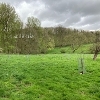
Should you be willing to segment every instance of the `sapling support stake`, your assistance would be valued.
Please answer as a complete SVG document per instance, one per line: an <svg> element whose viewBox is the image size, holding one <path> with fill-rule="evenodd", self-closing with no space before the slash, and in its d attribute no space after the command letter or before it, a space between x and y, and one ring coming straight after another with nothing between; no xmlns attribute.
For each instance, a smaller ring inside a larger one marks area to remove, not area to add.
<svg viewBox="0 0 100 100"><path fill-rule="evenodd" d="M80 74L84 74L86 72L84 64L84 59L81 57L79 60L79 72Z"/></svg>

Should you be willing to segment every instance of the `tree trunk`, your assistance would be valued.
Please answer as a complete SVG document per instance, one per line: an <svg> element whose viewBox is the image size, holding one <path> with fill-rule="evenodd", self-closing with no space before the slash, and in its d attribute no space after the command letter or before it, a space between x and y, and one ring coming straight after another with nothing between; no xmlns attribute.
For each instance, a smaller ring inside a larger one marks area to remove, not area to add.
<svg viewBox="0 0 100 100"><path fill-rule="evenodd" d="M79 45L75 48L73 45L73 52L72 50L73 54L77 49L78 51L78 48L82 45Z"/></svg>
<svg viewBox="0 0 100 100"><path fill-rule="evenodd" d="M98 54L99 53L95 53L93 59L94 60L95 60Z"/></svg>
<svg viewBox="0 0 100 100"><path fill-rule="evenodd" d="M83 59L81 57L81 70L80 74L84 74L84 70Z"/></svg>

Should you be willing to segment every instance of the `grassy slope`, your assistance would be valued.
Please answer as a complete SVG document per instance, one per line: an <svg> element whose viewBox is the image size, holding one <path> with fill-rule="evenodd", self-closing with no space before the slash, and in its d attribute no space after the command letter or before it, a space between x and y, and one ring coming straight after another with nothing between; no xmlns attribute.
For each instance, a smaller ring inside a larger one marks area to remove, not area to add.
<svg viewBox="0 0 100 100"><path fill-rule="evenodd" d="M82 75L79 74L78 69L78 58L80 58L80 55L74 54L56 54L52 55L49 54L45 55L31 55L27 56L21 55L1 55L0 58L0 100L100 100L100 62L99 64L100 58L98 57L97 61L92 61L92 56L94 55L85 54L84 56L84 60L87 72L86 74Z"/></svg>
<svg viewBox="0 0 100 100"><path fill-rule="evenodd" d="M57 47L51 50L47 50L49 51L46 53L51 54L61 54L61 51L64 50L66 54L67 53L72 53L72 49L68 46L66 47L60 47L62 48ZM92 44L86 44L88 45L83 45L78 48L74 53L79 53L83 52L85 54L90 54L91 52L90 51L90 47L92 47Z"/></svg>

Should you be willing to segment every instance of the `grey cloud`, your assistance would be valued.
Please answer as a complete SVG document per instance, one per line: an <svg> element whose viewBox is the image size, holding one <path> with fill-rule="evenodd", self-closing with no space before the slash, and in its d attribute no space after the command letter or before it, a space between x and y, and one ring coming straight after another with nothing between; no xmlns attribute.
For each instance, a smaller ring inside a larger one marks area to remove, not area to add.
<svg viewBox="0 0 100 100"><path fill-rule="evenodd" d="M83 15L100 13L100 9L99 11L100 7L100 1L98 0L59 0L61 1L55 0L56 1L48 0L42 0L45 4L45 5L49 7L49 9L50 9L57 12L64 13L67 11L69 11L73 13L73 14L76 13L82 13Z"/></svg>
<svg viewBox="0 0 100 100"><path fill-rule="evenodd" d="M73 25L81 20L80 16L79 15L78 13L77 15L71 16L65 21L64 26L69 26Z"/></svg>
<svg viewBox="0 0 100 100"><path fill-rule="evenodd" d="M11 3L13 4L18 3L25 1L25 2L30 3L33 1L38 1L36 0L0 0L0 2Z"/></svg>
<svg viewBox="0 0 100 100"><path fill-rule="evenodd" d="M91 24L93 25L89 24L85 25L80 27L80 29L91 30L96 30L100 29L100 24L94 23L96 24ZM79 28L78 26L77 28Z"/></svg>
<svg viewBox="0 0 100 100"><path fill-rule="evenodd" d="M77 23L84 28L83 26L85 25L86 26L89 24L91 27L92 29L92 25L94 28L94 24L96 24L100 23L100 1L98 0L59 0L61 1L55 0L56 1L48 0L42 0L46 6L49 10L49 17L46 17L46 13L44 13L45 16L44 15L44 19L45 17L51 20L56 21L58 21L59 24L59 20L60 18L62 22L65 27L72 26L77 27L78 24ZM86 18L81 22L81 18L84 17ZM54 11L55 13L56 11L56 17L55 15ZM54 16L53 18L52 16L53 14ZM41 13L40 17L42 15ZM51 11L51 15L50 14ZM98 24L97 26L99 26ZM96 29L95 27L94 29Z"/></svg>
<svg viewBox="0 0 100 100"><path fill-rule="evenodd" d="M66 27L71 27L87 29L87 30L97 29L100 27L100 0L15 0L0 0L0 2L8 2L15 6L17 12L20 14L22 19L26 19L24 18L30 15L37 16L35 17L39 18L42 24L42 25L47 26L58 25L56 24L61 24ZM21 4L24 2L30 5L25 5L21 6ZM46 23L47 21L47 25ZM49 25L48 24L49 22Z"/></svg>
<svg viewBox="0 0 100 100"><path fill-rule="evenodd" d="M13 1L15 0L0 0L0 2L7 3L12 5L16 5L20 3L19 0Z"/></svg>
<svg viewBox="0 0 100 100"><path fill-rule="evenodd" d="M92 24L90 25L94 24L98 23L96 24L100 23L100 15L93 15L91 16L83 17L83 21L81 21L77 24L79 25Z"/></svg>

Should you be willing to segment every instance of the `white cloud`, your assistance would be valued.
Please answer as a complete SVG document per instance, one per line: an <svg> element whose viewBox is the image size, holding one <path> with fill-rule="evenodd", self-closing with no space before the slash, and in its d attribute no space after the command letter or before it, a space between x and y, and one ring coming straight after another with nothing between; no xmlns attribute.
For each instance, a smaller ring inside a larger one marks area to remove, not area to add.
<svg viewBox="0 0 100 100"><path fill-rule="evenodd" d="M25 1L24 1L19 4L20 5L15 6L16 11L20 17L25 23L27 19L27 17L33 16L38 18L38 14L44 9L44 5L39 2L40 1L29 3L28 3Z"/></svg>

